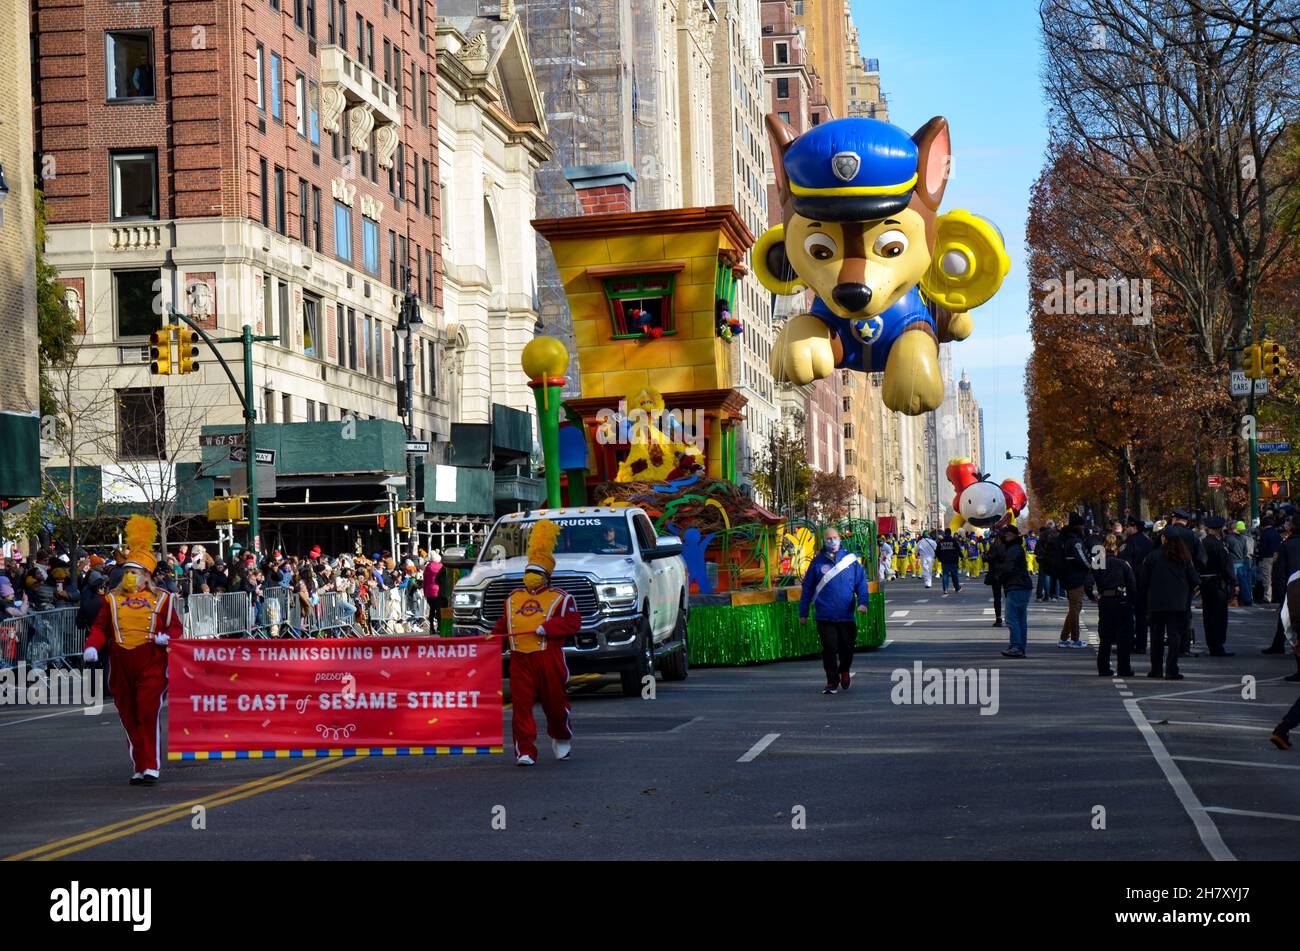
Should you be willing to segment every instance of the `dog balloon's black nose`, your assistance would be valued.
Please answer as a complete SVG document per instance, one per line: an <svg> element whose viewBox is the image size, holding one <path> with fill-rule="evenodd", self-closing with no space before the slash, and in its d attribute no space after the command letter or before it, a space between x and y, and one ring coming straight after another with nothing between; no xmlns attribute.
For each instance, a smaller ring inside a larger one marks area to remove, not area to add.
<svg viewBox="0 0 1300 951"><path fill-rule="evenodd" d="M863 310L871 303L872 291L867 285L860 283L843 283L837 285L832 292L833 299L840 307L852 312L858 312Z"/></svg>

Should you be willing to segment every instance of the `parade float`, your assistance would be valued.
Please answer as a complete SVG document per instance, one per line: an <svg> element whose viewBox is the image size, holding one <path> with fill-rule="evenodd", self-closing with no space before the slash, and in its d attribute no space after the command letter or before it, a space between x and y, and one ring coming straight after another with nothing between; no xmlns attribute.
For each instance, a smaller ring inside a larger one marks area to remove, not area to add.
<svg viewBox="0 0 1300 951"><path fill-rule="evenodd" d="M645 508L660 533L680 536L691 581L690 644L693 664L739 664L815 655L822 649L814 625L798 622L799 583L820 539L818 525L791 523L760 505L737 481L737 438L747 400L734 386L730 346L745 330L734 309L736 289L753 237L731 205L641 212L618 211L533 221L534 228L551 246L572 317L581 396L560 400L569 355L559 340L538 337L526 349L522 363L536 393L546 470L549 506L633 505ZM885 640L883 592L872 581L869 611L859 617L859 647L879 647ZM845 539L875 577L876 543L874 523L863 521L845 527Z"/></svg>

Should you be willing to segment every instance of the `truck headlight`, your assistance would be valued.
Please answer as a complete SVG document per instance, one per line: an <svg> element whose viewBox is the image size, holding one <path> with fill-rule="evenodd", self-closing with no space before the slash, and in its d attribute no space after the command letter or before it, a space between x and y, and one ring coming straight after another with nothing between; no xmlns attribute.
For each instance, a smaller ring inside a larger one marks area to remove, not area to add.
<svg viewBox="0 0 1300 951"><path fill-rule="evenodd" d="M629 582L619 582L599 586L598 593L601 600L609 605L627 605L636 603L637 591L635 585Z"/></svg>
<svg viewBox="0 0 1300 951"><path fill-rule="evenodd" d="M456 591L453 595L453 609L476 609L481 608L483 595L482 591L469 590L467 591Z"/></svg>

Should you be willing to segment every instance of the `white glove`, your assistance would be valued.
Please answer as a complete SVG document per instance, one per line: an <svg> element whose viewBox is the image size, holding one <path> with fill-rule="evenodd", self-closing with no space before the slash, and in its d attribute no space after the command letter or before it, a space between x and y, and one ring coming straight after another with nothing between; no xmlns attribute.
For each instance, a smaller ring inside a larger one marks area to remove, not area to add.
<svg viewBox="0 0 1300 951"><path fill-rule="evenodd" d="M84 650L83 655L83 661L86 663L95 663L99 660L97 648L87 646Z"/></svg>
<svg viewBox="0 0 1300 951"><path fill-rule="evenodd" d="M169 642L169 636L165 633L159 633L154 636L154 642L159 646L166 646Z"/></svg>

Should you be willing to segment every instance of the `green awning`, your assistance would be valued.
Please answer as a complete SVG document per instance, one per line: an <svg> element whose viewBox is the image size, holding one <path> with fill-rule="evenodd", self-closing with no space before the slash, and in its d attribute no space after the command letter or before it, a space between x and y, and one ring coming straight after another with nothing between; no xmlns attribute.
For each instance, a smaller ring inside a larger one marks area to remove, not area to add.
<svg viewBox="0 0 1300 951"><path fill-rule="evenodd" d="M38 415L4 411L0 411L0 496L11 499L37 497L41 492L40 429Z"/></svg>

